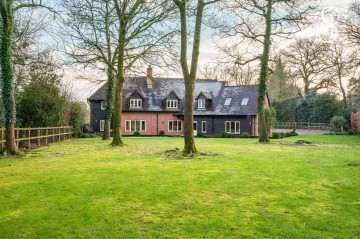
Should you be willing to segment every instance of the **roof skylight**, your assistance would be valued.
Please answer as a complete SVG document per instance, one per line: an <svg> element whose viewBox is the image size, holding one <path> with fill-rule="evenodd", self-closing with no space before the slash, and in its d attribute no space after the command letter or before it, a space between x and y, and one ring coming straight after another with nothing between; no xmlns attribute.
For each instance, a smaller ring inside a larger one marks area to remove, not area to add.
<svg viewBox="0 0 360 239"><path fill-rule="evenodd" d="M248 105L249 98L247 97L242 99L241 106L244 106Z"/></svg>
<svg viewBox="0 0 360 239"><path fill-rule="evenodd" d="M226 100L224 104L225 106L229 106L231 102L232 98L226 98Z"/></svg>

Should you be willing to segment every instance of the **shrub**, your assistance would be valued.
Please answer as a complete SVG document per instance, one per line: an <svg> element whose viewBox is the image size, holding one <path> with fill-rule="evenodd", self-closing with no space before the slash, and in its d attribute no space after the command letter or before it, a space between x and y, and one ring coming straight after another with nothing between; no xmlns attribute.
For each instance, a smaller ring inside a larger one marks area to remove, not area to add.
<svg viewBox="0 0 360 239"><path fill-rule="evenodd" d="M344 127L346 123L346 121L344 117L342 116L335 116L331 119L330 124L330 131L334 133L340 133L344 132Z"/></svg>
<svg viewBox="0 0 360 239"><path fill-rule="evenodd" d="M140 136L140 132L136 131L134 132L134 136Z"/></svg>
<svg viewBox="0 0 360 239"><path fill-rule="evenodd" d="M281 136L280 132L272 132L272 138L276 139L280 139L281 137Z"/></svg>
<svg viewBox="0 0 360 239"><path fill-rule="evenodd" d="M243 138L249 138L250 136L251 135L247 132L244 132L242 135Z"/></svg>
<svg viewBox="0 0 360 239"><path fill-rule="evenodd" d="M227 132L223 131L220 133L220 137L223 138L229 138L229 134Z"/></svg>
<svg viewBox="0 0 360 239"><path fill-rule="evenodd" d="M325 123L329 123L332 117L338 114L342 109L342 103L337 100L335 95L333 95L326 93L322 94L314 93L308 93L304 98L300 100L296 106L296 121L301 122Z"/></svg>
<svg viewBox="0 0 360 239"><path fill-rule="evenodd" d="M276 112L276 118L278 122L294 122L295 120L295 113L296 115L295 109L297 104L299 100L299 97L295 96L297 97L285 97L278 99L273 99L272 102L272 106L275 108Z"/></svg>
<svg viewBox="0 0 360 239"><path fill-rule="evenodd" d="M82 138L82 133L80 132L77 132L73 133L73 138Z"/></svg>
<svg viewBox="0 0 360 239"><path fill-rule="evenodd" d="M197 137L202 138L204 137L204 133L201 131L197 131Z"/></svg>
<svg viewBox="0 0 360 239"><path fill-rule="evenodd" d="M288 132L289 137L292 136L299 136L299 135L296 131L296 129L291 130L293 131Z"/></svg>
<svg viewBox="0 0 360 239"><path fill-rule="evenodd" d="M284 138L289 137L288 134L289 133L281 132L280 133L280 138Z"/></svg>
<svg viewBox="0 0 360 239"><path fill-rule="evenodd" d="M266 128L268 135L270 131L270 130L276 123L276 113L275 108L271 107L272 108L266 108L265 110L265 114Z"/></svg>
<svg viewBox="0 0 360 239"><path fill-rule="evenodd" d="M161 130L159 132L159 136L164 136L165 135L165 131Z"/></svg>
<svg viewBox="0 0 360 239"><path fill-rule="evenodd" d="M348 134L351 135L355 135L356 133L356 132L353 128L349 128L351 129L348 129Z"/></svg>
<svg viewBox="0 0 360 239"><path fill-rule="evenodd" d="M81 137L82 138L90 138L91 137L90 134L86 133L83 133Z"/></svg>

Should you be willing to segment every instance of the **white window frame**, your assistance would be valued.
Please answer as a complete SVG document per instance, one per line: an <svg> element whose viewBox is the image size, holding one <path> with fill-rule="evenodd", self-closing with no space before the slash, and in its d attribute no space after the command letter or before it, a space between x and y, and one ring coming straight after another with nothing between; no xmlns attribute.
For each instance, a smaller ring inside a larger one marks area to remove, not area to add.
<svg viewBox="0 0 360 239"><path fill-rule="evenodd" d="M135 109L143 108L142 107L142 99L130 99L130 108Z"/></svg>
<svg viewBox="0 0 360 239"><path fill-rule="evenodd" d="M240 121L225 121L225 132L231 134L240 134ZM235 132L232 132L231 127L233 123L235 126ZM229 123L229 127L227 127L228 125Z"/></svg>
<svg viewBox="0 0 360 239"><path fill-rule="evenodd" d="M168 99L166 101L166 108L173 109L177 109L178 107L178 100L174 100Z"/></svg>
<svg viewBox="0 0 360 239"><path fill-rule="evenodd" d="M205 109L205 99L198 99L198 109Z"/></svg>
<svg viewBox="0 0 360 239"><path fill-rule="evenodd" d="M205 133L206 133L207 125L207 121L202 121L201 128L202 132Z"/></svg>
<svg viewBox="0 0 360 239"><path fill-rule="evenodd" d="M168 131L171 132L178 132L182 131L182 126L183 128L182 121L174 120L169 120L168 123ZM176 130L174 130L174 126L176 122ZM172 128L170 128L170 121L172 125ZM179 126L180 124L180 128L179 130Z"/></svg>
<svg viewBox="0 0 360 239"><path fill-rule="evenodd" d="M100 120L100 131L103 132L105 128L105 120Z"/></svg>
<svg viewBox="0 0 360 239"><path fill-rule="evenodd" d="M105 101L101 101L101 110L105 110L106 108L106 106Z"/></svg>
<svg viewBox="0 0 360 239"><path fill-rule="evenodd" d="M249 101L249 97L246 97L242 99L241 106L247 106Z"/></svg>
<svg viewBox="0 0 360 239"><path fill-rule="evenodd" d="M125 131L128 132L134 132L139 131L137 132L142 132L146 131L146 121L144 120L126 120L125 123ZM141 129L137 129L137 127L136 126L137 122L139 122L140 128ZM134 129L136 130L132 130L133 128L133 124L135 124ZM144 122L144 128L142 127L143 125Z"/></svg>

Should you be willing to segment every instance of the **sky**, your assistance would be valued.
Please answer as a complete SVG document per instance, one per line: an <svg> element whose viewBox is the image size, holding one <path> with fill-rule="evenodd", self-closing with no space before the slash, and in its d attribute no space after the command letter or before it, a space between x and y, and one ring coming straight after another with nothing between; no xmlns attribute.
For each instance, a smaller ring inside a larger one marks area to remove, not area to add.
<svg viewBox="0 0 360 239"><path fill-rule="evenodd" d="M105 80L105 75L102 76L95 72L90 70L86 70L79 68L66 68L64 74L64 83L71 86L73 92L76 98L82 101L86 101L86 100L96 89L100 87L101 83L94 84L87 81L78 79L75 75L80 75L85 76L89 78L94 78L101 79ZM211 35L203 32L203 38L200 49L199 66L200 68L208 64L214 58L218 55L217 50L212 46L211 39L206 35ZM322 0L322 4L325 8L329 8L333 10L340 14L346 11L351 1L352 0ZM315 33L324 33L328 31L330 26L331 30L333 28L331 20L326 16L322 17L322 22L317 23L313 28L303 32L302 35L311 35ZM167 74L168 77L181 77L181 72L179 68L180 71ZM153 71L155 75L162 71L154 67ZM148 66L144 66L144 70Z"/></svg>

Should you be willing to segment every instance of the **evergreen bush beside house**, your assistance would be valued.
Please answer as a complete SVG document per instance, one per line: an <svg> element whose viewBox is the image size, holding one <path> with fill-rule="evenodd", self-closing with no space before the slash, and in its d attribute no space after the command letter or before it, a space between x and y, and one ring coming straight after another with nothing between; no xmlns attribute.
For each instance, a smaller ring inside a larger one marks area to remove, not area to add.
<svg viewBox="0 0 360 239"><path fill-rule="evenodd" d="M331 119L330 124L330 130L331 132L336 134L340 133L344 133L344 127L346 123L346 121L344 117L342 116L335 116Z"/></svg>

